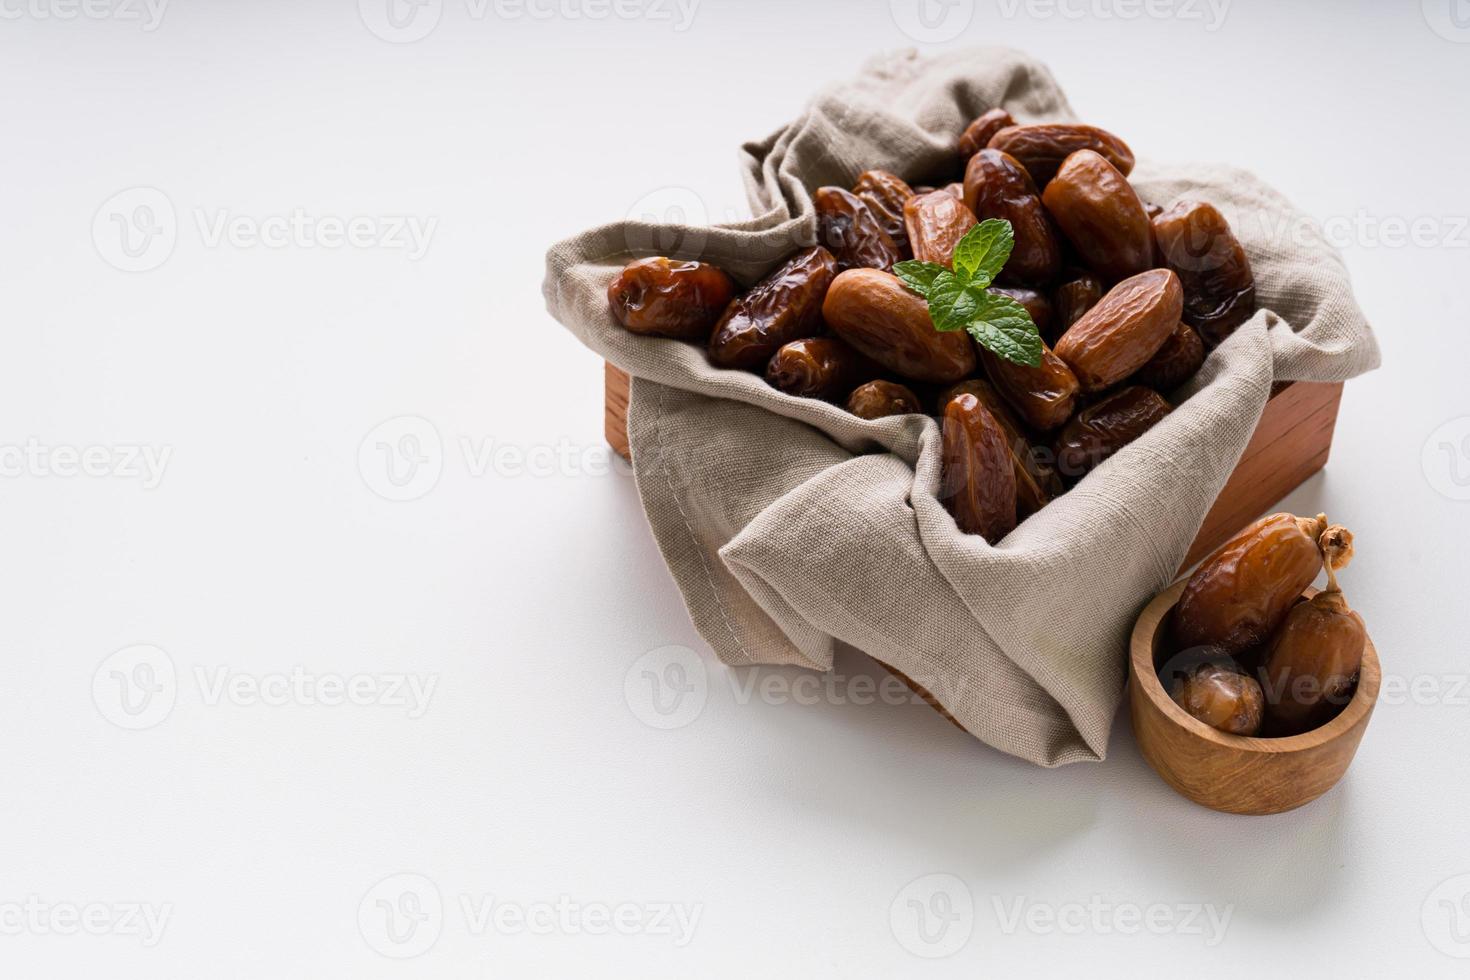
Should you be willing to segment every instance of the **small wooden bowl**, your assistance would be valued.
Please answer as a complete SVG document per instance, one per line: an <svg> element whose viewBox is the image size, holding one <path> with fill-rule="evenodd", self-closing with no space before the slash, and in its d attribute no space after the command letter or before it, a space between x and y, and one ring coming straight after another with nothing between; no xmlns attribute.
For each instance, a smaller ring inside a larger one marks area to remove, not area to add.
<svg viewBox="0 0 1470 980"><path fill-rule="evenodd" d="M1257 815L1285 812L1315 800L1337 783L1349 766L1373 712L1381 684L1380 664L1371 637L1366 642L1357 687L1349 704L1327 724L1303 734L1282 738L1243 737L1223 733L1190 716L1169 697L1158 677L1158 669L1168 657L1164 630L1187 580L1180 580L1153 600L1144 610L1132 632L1129 682L1132 725L1140 750L1153 769L1176 791L1203 806L1226 812Z"/></svg>

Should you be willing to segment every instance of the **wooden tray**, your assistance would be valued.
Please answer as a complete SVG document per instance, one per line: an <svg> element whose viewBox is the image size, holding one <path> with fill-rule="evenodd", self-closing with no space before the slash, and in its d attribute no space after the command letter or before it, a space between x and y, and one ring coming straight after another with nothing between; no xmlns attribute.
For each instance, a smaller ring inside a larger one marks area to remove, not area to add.
<svg viewBox="0 0 1470 980"><path fill-rule="evenodd" d="M1269 400L1255 432L1236 467L1205 520L1181 567L1190 567L1325 466L1330 451L1343 383L1294 382L1278 386ZM630 453L626 428L629 387L629 376L610 363L605 366L605 437L614 450L627 459Z"/></svg>

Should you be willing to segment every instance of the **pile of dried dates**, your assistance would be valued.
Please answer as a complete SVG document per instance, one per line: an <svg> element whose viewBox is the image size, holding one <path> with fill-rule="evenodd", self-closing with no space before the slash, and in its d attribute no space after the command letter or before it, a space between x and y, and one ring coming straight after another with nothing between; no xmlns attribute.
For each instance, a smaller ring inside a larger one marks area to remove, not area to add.
<svg viewBox="0 0 1470 980"><path fill-rule="evenodd" d="M629 331L704 343L714 366L762 372L769 383L787 394L836 402L863 419L929 411L940 419L943 436L943 499L961 530L995 541L1171 411L1167 396L1194 374L1207 353L1255 312L1255 284L1247 256L1223 216L1209 203L1183 200L1165 211L1141 201L1127 179L1135 159L1125 142L1105 130L1081 124L1016 125L1006 110L994 109L975 119L960 137L955 182L938 189L911 186L892 172L867 170L850 189L827 186L815 190L819 243L788 256L773 272L744 292L724 271L709 263L650 257L629 264L608 288L612 315ZM890 270L908 258L950 268L956 244L978 223L989 218L1009 222L1015 244L992 289L1022 305L1044 340L1039 367L1008 360L975 343L965 331L936 331L926 301Z"/></svg>
<svg viewBox="0 0 1470 980"><path fill-rule="evenodd" d="M1352 559L1352 533L1319 515L1310 519L1280 512L1258 520L1225 544L1192 574L1169 618L1167 640L1173 653L1160 672L1160 680L1175 702L1192 716L1221 731L1234 735L1277 737L1300 734L1330 722L1354 696L1367 636L1362 618L1348 606L1335 574ZM1325 566L1329 586L1308 600L1303 593Z"/></svg>

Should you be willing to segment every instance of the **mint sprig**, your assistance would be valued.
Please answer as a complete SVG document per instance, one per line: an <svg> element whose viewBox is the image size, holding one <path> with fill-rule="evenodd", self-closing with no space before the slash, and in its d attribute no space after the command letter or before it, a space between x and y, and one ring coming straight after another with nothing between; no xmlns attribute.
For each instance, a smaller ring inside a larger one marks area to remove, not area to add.
<svg viewBox="0 0 1470 980"><path fill-rule="evenodd" d="M931 320L938 331L967 330L977 343L1008 361L1039 368L1043 349L1040 334L1026 309L1012 298L988 289L1009 258L1014 246L1014 233L1009 220L988 218L974 227L955 245L951 269L935 263L910 260L894 264L893 271L907 288L926 299Z"/></svg>

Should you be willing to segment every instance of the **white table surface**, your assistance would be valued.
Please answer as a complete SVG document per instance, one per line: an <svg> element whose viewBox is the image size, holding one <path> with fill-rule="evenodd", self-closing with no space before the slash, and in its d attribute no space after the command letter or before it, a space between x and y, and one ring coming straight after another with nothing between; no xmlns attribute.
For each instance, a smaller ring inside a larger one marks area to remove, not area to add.
<svg viewBox="0 0 1470 980"><path fill-rule="evenodd" d="M672 2L611 7L436 0L389 23L382 3L176 0L162 9L114 0L4 0L0 21L0 467L4 658L0 658L0 974L10 977L1007 976L1072 969L1090 976L1463 976L1470 965L1470 715L1464 591L1470 542L1470 322L1470 144L1462 109L1470 73L1470 19L1447 3L1225 3L1222 23L1203 1L935 2L922 22L911 0L821 4L701 0L686 23ZM1144 765L1120 714L1106 763L1043 771L984 747L920 704L853 704L878 668L847 661L833 693L803 689L794 670L728 675L693 630L641 516L634 486L601 443L601 364L543 312L542 251L559 237L647 206L696 202L713 221L745 213L734 148L792 118L820 84L848 76L868 54L917 42L1013 44L1048 61L1081 115L1121 133L1144 158L1227 160L1255 171L1337 231L1386 367L1348 385L1330 465L1282 505L1331 515L1357 531L1360 552L1346 579L1394 681L1344 784L1303 811L1260 820L1217 815L1178 798ZM691 649L703 707L653 728L642 672L670 646ZM403 487L389 483L377 445L416 435L429 461ZM321 224L268 246L248 237L297 212ZM401 245L400 216L428 235L423 255ZM130 257L114 218L135 219ZM359 245L336 241L352 217Z"/></svg>

